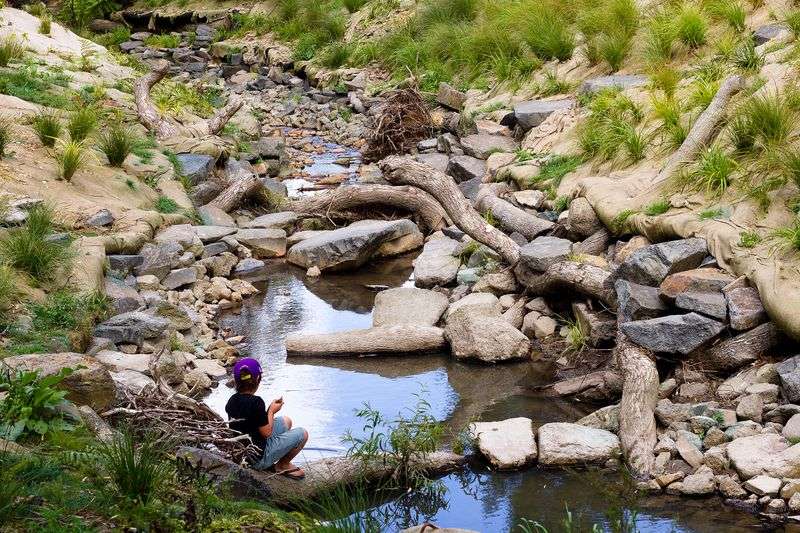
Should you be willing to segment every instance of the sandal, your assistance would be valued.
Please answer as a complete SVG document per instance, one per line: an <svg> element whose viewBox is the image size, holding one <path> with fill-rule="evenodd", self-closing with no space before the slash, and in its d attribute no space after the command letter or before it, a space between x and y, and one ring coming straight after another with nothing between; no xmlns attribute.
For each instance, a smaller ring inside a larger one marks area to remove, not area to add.
<svg viewBox="0 0 800 533"><path fill-rule="evenodd" d="M300 467L297 467L286 470L280 471L275 470L277 474L285 476L291 479L300 480L305 479L305 474Z"/></svg>

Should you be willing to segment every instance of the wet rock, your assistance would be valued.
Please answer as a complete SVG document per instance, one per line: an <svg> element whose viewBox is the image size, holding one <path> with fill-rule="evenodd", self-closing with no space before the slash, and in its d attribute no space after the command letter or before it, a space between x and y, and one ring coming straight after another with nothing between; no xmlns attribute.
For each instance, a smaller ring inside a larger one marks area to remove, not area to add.
<svg viewBox="0 0 800 533"><path fill-rule="evenodd" d="M760 475L750 479L743 484L743 488L759 496L763 496L767 495L772 496L777 496L782 485L782 481L780 479L764 475Z"/></svg>
<svg viewBox="0 0 800 533"><path fill-rule="evenodd" d="M446 168L446 173L454 178L457 183L460 183L474 179L482 179L486 172L486 162L480 159L466 155L454 156L450 158Z"/></svg>
<svg viewBox="0 0 800 533"><path fill-rule="evenodd" d="M255 257L260 258L268 258L281 257L286 255L286 232L281 229L268 229L250 228L248 229L240 229L233 236L237 241L251 249Z"/></svg>
<svg viewBox="0 0 800 533"><path fill-rule="evenodd" d="M546 236L536 238L520 249L520 259L519 263L520 267L532 272L545 272L550 265L566 260L572 251L572 242L566 239Z"/></svg>
<svg viewBox="0 0 800 533"><path fill-rule="evenodd" d="M617 88L623 91L630 88L641 87L648 83L648 78L644 75L624 75L617 74L613 75L602 76L585 80L578 89L579 94L592 95L605 89L612 88Z"/></svg>
<svg viewBox="0 0 800 533"><path fill-rule="evenodd" d="M787 401L793 403L800 402L800 356L799 354L774 365L780 379L782 394Z"/></svg>
<svg viewBox="0 0 800 533"><path fill-rule="evenodd" d="M109 300L110 313L112 316L131 311L134 311L144 306L144 300L135 289L118 280L112 278L106 277L104 283L104 291Z"/></svg>
<svg viewBox="0 0 800 533"><path fill-rule="evenodd" d="M415 285L422 287L445 286L451 284L456 278L460 265L460 259L452 254L461 246L458 241L443 236L438 238L432 237L425 244L422 252L414 261L414 273Z"/></svg>
<svg viewBox="0 0 800 533"><path fill-rule="evenodd" d="M623 279L618 279L615 284L615 288L617 295L621 321L624 322L656 318L667 311L667 307L659 296L659 292L656 288L631 282Z"/></svg>
<svg viewBox="0 0 800 533"><path fill-rule="evenodd" d="M620 330L637 344L654 352L675 353L688 354L717 337L724 329L724 325L719 322L695 313L690 313L685 315L673 315L657 318L624 323L620 325Z"/></svg>
<svg viewBox="0 0 800 533"><path fill-rule="evenodd" d="M452 355L458 359L473 359L488 363L527 358L530 350L530 340L500 316L488 316L467 308L448 314L445 335L450 344Z"/></svg>
<svg viewBox="0 0 800 533"><path fill-rule="evenodd" d="M762 323L767 321L768 317L762 303L757 289L752 287L743 287L726 291L725 296L729 309L730 323L732 328L739 331L748 330L757 326Z"/></svg>
<svg viewBox="0 0 800 533"><path fill-rule="evenodd" d="M554 112L572 108L576 105L576 101L572 99L556 100L546 101L542 100L528 101L519 103L514 106L514 117L516 122L522 129L526 131L538 126Z"/></svg>
<svg viewBox="0 0 800 533"><path fill-rule="evenodd" d="M569 465L589 463L603 463L618 456L620 452L620 444L617 436L608 431L570 423L549 423L541 426L538 431L539 455L539 463L545 465Z"/></svg>
<svg viewBox="0 0 800 533"><path fill-rule="evenodd" d="M115 219L112 213L107 209L101 209L89 217L85 220L84 224L89 227L99 227L108 226L112 225Z"/></svg>
<svg viewBox="0 0 800 533"><path fill-rule="evenodd" d="M725 297L720 293L711 293L687 292L678 295L675 301L675 305L679 308L689 311L695 311L704 315L724 321L727 317L727 305Z"/></svg>
<svg viewBox="0 0 800 533"><path fill-rule="evenodd" d="M716 483L713 471L707 466L701 466L695 473L685 477L681 483L679 491L681 494L695 496L711 494L716 490Z"/></svg>
<svg viewBox="0 0 800 533"><path fill-rule="evenodd" d="M142 262L134 268L136 276L152 275L157 277L159 280L164 278L170 271L173 265L178 263L178 259L182 254L184 250L182 246L178 243L173 241L168 242L148 243L143 246L139 254L142 258Z"/></svg>
<svg viewBox="0 0 800 533"><path fill-rule="evenodd" d="M486 160L493 152L513 152L517 150L518 146L517 142L510 137L484 134L479 134L466 135L460 139L460 142L465 154L479 159Z"/></svg>
<svg viewBox="0 0 800 533"><path fill-rule="evenodd" d="M602 223L596 214L593 208L587 199L583 197L573 199L569 206L568 215L568 223L570 231L584 238L593 234L602 227Z"/></svg>
<svg viewBox="0 0 800 533"><path fill-rule="evenodd" d="M213 171L216 160L210 156L202 154L181 153L176 155L177 160L179 163L182 175L187 178L192 185L196 185L209 179Z"/></svg>
<svg viewBox="0 0 800 533"><path fill-rule="evenodd" d="M288 211L290 212L284 212L272 213L260 216L254 219L245 225L246 228L277 228L287 230L289 230L295 226L299 219L298 215L294 212Z"/></svg>
<svg viewBox="0 0 800 533"><path fill-rule="evenodd" d="M437 102L442 105L453 110L458 111L462 110L467 97L465 93L457 90L450 85L444 82L440 82L437 97Z"/></svg>
<svg viewBox="0 0 800 533"><path fill-rule="evenodd" d="M375 298L373 313L373 326L411 325L432 326L436 325L448 306L448 299L444 294L434 291L412 287L399 287L379 292Z"/></svg>
<svg viewBox="0 0 800 533"><path fill-rule="evenodd" d="M169 326L169 321L140 311L134 311L115 316L95 326L95 335L110 339L116 344L135 344L140 347L144 340L160 336Z"/></svg>
<svg viewBox="0 0 800 533"><path fill-rule="evenodd" d="M192 267L173 270L162 280L161 284L168 290L172 290L197 282L197 270Z"/></svg>
<svg viewBox="0 0 800 533"><path fill-rule="evenodd" d="M617 277L644 285L657 286L670 274L696 268L707 255L707 247L704 239L698 238L691 238L646 246L635 251L621 263L617 272Z"/></svg>
<svg viewBox="0 0 800 533"><path fill-rule="evenodd" d="M230 226L200 225L198 226L193 226L194 231L202 243L206 244L218 241L224 237L235 234L238 230L234 227Z"/></svg>
<svg viewBox="0 0 800 533"><path fill-rule="evenodd" d="M659 292L662 298L673 303L678 295L684 293L712 293L721 292L723 288L734 280L732 276L718 269L708 268L697 268L699 269L690 270L669 275L664 279L659 288Z"/></svg>
<svg viewBox="0 0 800 533"><path fill-rule="evenodd" d="M503 470L512 470L521 468L535 461L537 456L537 447L531 420L528 418L520 417L494 422L478 422L470 424L469 428L470 436L476 441L478 448L494 467Z"/></svg>

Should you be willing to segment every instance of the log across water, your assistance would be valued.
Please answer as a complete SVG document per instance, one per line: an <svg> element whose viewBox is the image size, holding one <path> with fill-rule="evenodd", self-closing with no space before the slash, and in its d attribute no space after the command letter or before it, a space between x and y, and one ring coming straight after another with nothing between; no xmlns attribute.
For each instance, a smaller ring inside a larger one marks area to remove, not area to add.
<svg viewBox="0 0 800 533"><path fill-rule="evenodd" d="M427 326L386 326L357 330L324 334L290 334L285 341L288 356L348 356L390 354L399 354L442 351L447 345L442 328Z"/></svg>

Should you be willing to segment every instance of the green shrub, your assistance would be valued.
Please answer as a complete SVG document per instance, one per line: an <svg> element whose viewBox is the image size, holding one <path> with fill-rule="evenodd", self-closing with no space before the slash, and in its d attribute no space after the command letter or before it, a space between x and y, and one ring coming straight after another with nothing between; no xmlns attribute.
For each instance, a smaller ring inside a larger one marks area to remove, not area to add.
<svg viewBox="0 0 800 533"><path fill-rule="evenodd" d="M93 41L107 48L117 47L122 43L130 40L131 30L125 26L118 26L109 32L92 36Z"/></svg>
<svg viewBox="0 0 800 533"><path fill-rule="evenodd" d="M61 141L55 156L59 169L59 178L70 182L76 171L80 169L86 163L87 159L85 147L82 142L71 141L67 142Z"/></svg>
<svg viewBox="0 0 800 533"><path fill-rule="evenodd" d="M700 10L691 4L685 4L679 11L675 21L677 38L690 48L697 48L706 43L708 25L704 16Z"/></svg>
<svg viewBox="0 0 800 533"><path fill-rule="evenodd" d="M42 204L29 209L26 225L10 232L6 238L0 241L0 254L7 264L31 276L35 281L50 281L61 266L67 268L71 255L68 245L61 242L47 240L53 232L53 215L52 210L49 206Z"/></svg>
<svg viewBox="0 0 800 533"><path fill-rule="evenodd" d="M181 41L180 36L171 34L160 34L158 35L152 35L146 39L144 42L146 46L156 48L175 48L179 46Z"/></svg>
<svg viewBox="0 0 800 533"><path fill-rule="evenodd" d="M725 192L729 186L732 174L737 167L736 162L731 158L718 146L712 146L702 153L699 159L694 175L697 180L697 184L698 188L705 190L706 193L719 195Z"/></svg>
<svg viewBox="0 0 800 533"><path fill-rule="evenodd" d="M676 27L673 21L673 15L666 13L659 13L650 20L645 37L645 57L649 63L655 66L661 65L665 62L673 58L676 50L675 45L678 39Z"/></svg>
<svg viewBox="0 0 800 533"><path fill-rule="evenodd" d="M161 213L170 214L178 212L180 208L176 202L172 199L168 197L164 196L159 196L155 203L155 210Z"/></svg>
<svg viewBox="0 0 800 533"><path fill-rule="evenodd" d="M681 78L681 74L676 70L666 65L663 65L653 70L650 75L650 82L653 88L663 91L664 95L669 98L673 97Z"/></svg>
<svg viewBox="0 0 800 533"><path fill-rule="evenodd" d="M50 35L52 22L52 16L48 13L41 14L40 18L39 33L45 35Z"/></svg>
<svg viewBox="0 0 800 533"><path fill-rule="evenodd" d="M171 465L165 460L163 444L153 435L147 435L143 438L129 429L115 436L110 443L100 445L96 452L100 467L108 477L120 495L141 504L146 504L153 499L167 482L172 472Z"/></svg>
<svg viewBox="0 0 800 533"><path fill-rule="evenodd" d="M9 63L22 57L25 51L25 46L19 42L15 35L12 34L5 37L0 41L0 67L5 67L9 65Z"/></svg>
<svg viewBox="0 0 800 533"><path fill-rule="evenodd" d="M668 148L675 149L681 145L688 134L687 128L685 126L682 119L682 111L677 101L673 98L657 98L653 97L651 102L653 113L661 122L658 131L662 136Z"/></svg>
<svg viewBox="0 0 800 533"><path fill-rule="evenodd" d="M13 135L13 131L12 126L10 121L4 119L0 119L0 159L5 157L8 153L7 151Z"/></svg>
<svg viewBox="0 0 800 533"><path fill-rule="evenodd" d="M544 60L558 59L563 62L571 57L575 46L575 42L572 31L565 16L554 8L545 4L538 12L532 13L524 30L523 37L535 55Z"/></svg>
<svg viewBox="0 0 800 533"><path fill-rule="evenodd" d="M123 126L119 125L114 125L99 136L99 145L100 149L106 156L111 166L117 167L121 167L125 159L131 152L134 146L134 140L131 131Z"/></svg>
<svg viewBox="0 0 800 533"><path fill-rule="evenodd" d="M341 43L337 42L329 45L320 53L320 64L330 68L337 68L346 64L352 52L352 47L347 43Z"/></svg>
<svg viewBox="0 0 800 533"><path fill-rule="evenodd" d="M599 157L603 160L611 160L618 156L622 147L625 151L628 159L634 161L640 160L644 155L648 140L637 126L643 118L642 110L629 98L616 89L609 89L598 93L589 104L590 115L579 127L578 140L581 150L586 157Z"/></svg>
<svg viewBox="0 0 800 533"><path fill-rule="evenodd" d="M707 81L703 79L699 79L692 84L692 91L689 97L690 107L704 109L708 107L713 99L715 97L719 87L719 82L715 81Z"/></svg>
<svg viewBox="0 0 800 533"><path fill-rule="evenodd" d="M775 148L779 149L785 146L790 136L796 115L789 102L783 95L779 94L753 95L737 110L729 128L731 140L738 151L743 152L756 150L761 151Z"/></svg>
<svg viewBox="0 0 800 533"><path fill-rule="evenodd" d="M744 231L740 233L740 239L738 245L744 248L753 248L759 244L762 240L758 233L750 231Z"/></svg>
<svg viewBox="0 0 800 533"><path fill-rule="evenodd" d="M598 53L614 72L621 68L624 60L630 51L632 40L631 36L626 33L620 31L614 32L601 38L598 48Z"/></svg>
<svg viewBox="0 0 800 533"><path fill-rule="evenodd" d="M800 35L800 10L796 10L789 13L785 18L785 22L794 35L796 37Z"/></svg>
<svg viewBox="0 0 800 533"><path fill-rule="evenodd" d="M637 213L637 211L629 209L626 209L619 212L614 218L611 223L611 228L614 233L619 235L623 233L625 229L625 225L629 217Z"/></svg>
<svg viewBox="0 0 800 533"><path fill-rule="evenodd" d="M60 17L68 22L81 29L85 28L93 18L103 18L115 11L118 11L122 6L113 0L65 0L59 5L61 6Z"/></svg>
<svg viewBox="0 0 800 533"><path fill-rule="evenodd" d="M69 368L62 368L58 373L47 376L40 377L38 370L30 371L0 372L0 392L7 394L0 404L0 436L5 439L14 441L22 436L30 434L42 437L51 432L72 429L71 425L65 422L56 408L62 404L67 391L57 390L56 386L74 371Z"/></svg>
<svg viewBox="0 0 800 533"><path fill-rule="evenodd" d="M0 262L0 324L5 324L7 321L7 313L13 306L16 302L19 293L16 276L12 268L4 262Z"/></svg>
<svg viewBox="0 0 800 533"><path fill-rule="evenodd" d="M84 107L72 113L67 125L67 130L70 136L71 141L76 142L82 142L93 132L97 124L98 117L95 109L91 107Z"/></svg>
<svg viewBox="0 0 800 533"><path fill-rule="evenodd" d="M653 202L644 208L643 213L649 216L657 216L668 212L671 207L669 200L663 198Z"/></svg>
<svg viewBox="0 0 800 533"><path fill-rule="evenodd" d="M52 111L42 110L34 117L32 124L33 128L42 144L46 147L52 148L60 134L62 129L62 125L59 117L57 113Z"/></svg>

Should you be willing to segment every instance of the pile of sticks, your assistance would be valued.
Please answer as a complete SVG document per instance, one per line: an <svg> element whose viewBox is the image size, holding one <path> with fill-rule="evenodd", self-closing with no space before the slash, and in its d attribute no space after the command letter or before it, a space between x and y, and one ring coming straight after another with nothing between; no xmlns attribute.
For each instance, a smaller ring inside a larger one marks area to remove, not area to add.
<svg viewBox="0 0 800 533"><path fill-rule="evenodd" d="M429 137L432 131L432 119L427 106L422 96L416 88L411 87L394 91L389 94L386 100L382 105L364 154L365 159L372 161L377 161L389 155L409 152L419 141Z"/></svg>

